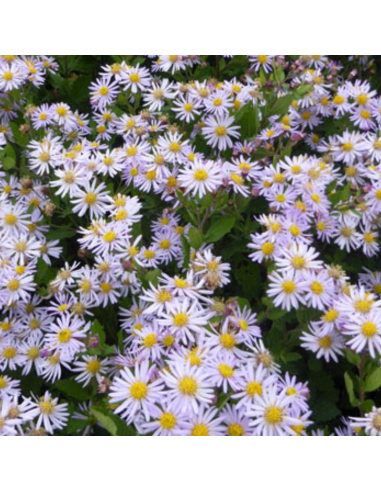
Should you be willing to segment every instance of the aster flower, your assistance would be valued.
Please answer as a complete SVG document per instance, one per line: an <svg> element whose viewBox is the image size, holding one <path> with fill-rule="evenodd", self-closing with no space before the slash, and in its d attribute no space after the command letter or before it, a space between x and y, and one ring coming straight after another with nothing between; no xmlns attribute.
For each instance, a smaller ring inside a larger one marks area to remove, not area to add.
<svg viewBox="0 0 381 492"><path fill-rule="evenodd" d="M153 380L154 367L149 368L149 361L144 361L140 364L135 364L134 373L129 369L125 368L121 371L120 376L115 378L110 390L110 402L118 405L115 411L118 414L129 423L138 418L141 413L148 422L152 412L155 412L155 404L159 401L164 387L162 379Z"/></svg>

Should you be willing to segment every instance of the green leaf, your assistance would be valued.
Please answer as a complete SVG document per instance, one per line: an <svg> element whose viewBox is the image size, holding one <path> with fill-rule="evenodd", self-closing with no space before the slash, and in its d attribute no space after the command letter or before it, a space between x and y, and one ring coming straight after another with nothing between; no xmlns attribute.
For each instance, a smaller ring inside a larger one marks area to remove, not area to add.
<svg viewBox="0 0 381 492"><path fill-rule="evenodd" d="M54 279L57 273L57 269L55 269L50 266L46 263L40 258L39 257L37 264L37 272L35 276L35 280L38 286L39 285L48 285L49 282Z"/></svg>
<svg viewBox="0 0 381 492"><path fill-rule="evenodd" d="M98 320L94 320L91 326L91 333L94 335L98 335L100 344L100 346L104 345L104 344L106 340L106 334L104 328L99 322Z"/></svg>
<svg viewBox="0 0 381 492"><path fill-rule="evenodd" d="M348 362L353 365L359 368L361 360L361 356L350 350L345 350L345 355Z"/></svg>
<svg viewBox="0 0 381 492"><path fill-rule="evenodd" d="M267 317L272 321L274 321L280 319L285 316L286 312L287 311L277 308L270 310Z"/></svg>
<svg viewBox="0 0 381 492"><path fill-rule="evenodd" d="M244 298L238 298L237 301L238 304L241 310L243 310L246 306L246 308L250 309L250 304L249 300L248 300Z"/></svg>
<svg viewBox="0 0 381 492"><path fill-rule="evenodd" d="M368 393L373 392L380 388L381 386L381 367L379 367L373 371L365 380L364 390Z"/></svg>
<svg viewBox="0 0 381 492"><path fill-rule="evenodd" d="M100 407L91 407L90 410L99 423L113 436L135 436L136 434L133 428L127 426L125 422L117 416L110 410Z"/></svg>
<svg viewBox="0 0 381 492"><path fill-rule="evenodd" d="M64 239L73 237L76 235L76 231L74 230L63 227L59 227L61 228L53 228L48 231L47 235L47 239L49 240L60 239Z"/></svg>
<svg viewBox="0 0 381 492"><path fill-rule="evenodd" d="M218 241L231 231L235 223L235 217L223 217L213 222L210 228L205 235L205 243L213 243Z"/></svg>
<svg viewBox="0 0 381 492"><path fill-rule="evenodd" d="M55 383L55 387L69 397L81 402L88 401L91 397L90 392L85 389L82 385L72 380L60 380Z"/></svg>
<svg viewBox="0 0 381 492"><path fill-rule="evenodd" d="M22 147L24 147L28 144L29 140L29 136L26 134L22 134L20 131L19 126L18 124L14 122L10 122L9 125L11 127L14 138L17 144L18 144Z"/></svg>
<svg viewBox="0 0 381 492"><path fill-rule="evenodd" d="M353 382L349 374L346 372L344 375L345 383L350 403L353 407L355 407L359 406L360 402L355 395Z"/></svg>
<svg viewBox="0 0 381 492"><path fill-rule="evenodd" d="M345 202L349 200L351 191L351 184L349 183L347 183L343 190L341 192L341 198L340 196L341 201Z"/></svg>
<svg viewBox="0 0 381 492"><path fill-rule="evenodd" d="M145 276L145 280L149 283L151 283L156 286L158 282L158 279L161 274L161 270L160 269L156 269L148 272L147 273Z"/></svg>
<svg viewBox="0 0 381 492"><path fill-rule="evenodd" d="M235 120L240 123L241 129L241 134L243 138L251 138L255 137L258 133L260 125L259 124L259 115L257 106L253 106L252 102L249 102L238 111L236 115Z"/></svg>
<svg viewBox="0 0 381 492"><path fill-rule="evenodd" d="M198 250L203 244L203 238L201 234L196 228L193 227L189 229L188 235L190 246L196 250Z"/></svg>
<svg viewBox="0 0 381 492"><path fill-rule="evenodd" d="M183 251L184 263L183 267L186 269L188 268L190 261L190 245L185 236L181 236L181 242Z"/></svg>
<svg viewBox="0 0 381 492"><path fill-rule="evenodd" d="M11 170L11 169L15 168L16 164L16 159L10 156L6 156L2 161L2 166L5 171Z"/></svg>
<svg viewBox="0 0 381 492"><path fill-rule="evenodd" d="M292 103L296 98L294 94L292 93L293 94L288 94L276 100L275 104L272 107L269 111L268 116L278 115L281 117L285 115L288 111L289 108Z"/></svg>

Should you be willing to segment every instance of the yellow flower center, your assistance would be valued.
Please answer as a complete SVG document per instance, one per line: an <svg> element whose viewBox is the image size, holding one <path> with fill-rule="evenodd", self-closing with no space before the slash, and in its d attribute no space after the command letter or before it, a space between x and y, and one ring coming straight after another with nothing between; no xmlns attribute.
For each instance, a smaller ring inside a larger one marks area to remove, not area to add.
<svg viewBox="0 0 381 492"><path fill-rule="evenodd" d="M89 373L94 374L98 373L101 369L101 363L97 360L93 360L87 363L87 370Z"/></svg>
<svg viewBox="0 0 381 492"><path fill-rule="evenodd" d="M143 400L146 396L148 392L148 386L142 382L138 381L138 382L133 383L130 388L130 394L133 399L139 400Z"/></svg>
<svg viewBox="0 0 381 492"><path fill-rule="evenodd" d="M5 215L4 220L6 224L12 226L16 224L17 222L17 216L11 213Z"/></svg>
<svg viewBox="0 0 381 492"><path fill-rule="evenodd" d="M260 397L262 395L263 391L261 384L257 382L249 382L247 386L246 391L249 397L250 396L252 399L257 393Z"/></svg>
<svg viewBox="0 0 381 492"><path fill-rule="evenodd" d="M203 170L204 169L200 169L195 171L194 176L195 180L200 181L204 181L208 178L208 174L207 171Z"/></svg>
<svg viewBox="0 0 381 492"><path fill-rule="evenodd" d="M14 279L15 280L11 280L8 284L8 289L12 291L17 291L19 289L20 283L18 280Z"/></svg>
<svg viewBox="0 0 381 492"><path fill-rule="evenodd" d="M283 284L283 291L287 294L291 294L295 292L296 288L296 286L294 282L292 281L285 281Z"/></svg>
<svg viewBox="0 0 381 492"><path fill-rule="evenodd" d="M367 322L363 324L362 329L362 334L366 337L370 338L374 336L377 332L377 327L375 323L371 322Z"/></svg>
<svg viewBox="0 0 381 492"><path fill-rule="evenodd" d="M311 284L311 289L314 294L319 295L323 293L324 292L324 288L322 284L319 282L316 281Z"/></svg>
<svg viewBox="0 0 381 492"><path fill-rule="evenodd" d="M220 364L218 367L220 373L223 378L232 378L234 375L234 369L230 366L226 364Z"/></svg>
<svg viewBox="0 0 381 492"><path fill-rule="evenodd" d="M70 341L72 334L71 336L71 332L68 328L64 328L66 329L61 330L58 335L58 339L60 343L67 343Z"/></svg>
<svg viewBox="0 0 381 492"><path fill-rule="evenodd" d="M209 431L207 426L203 424L197 424L193 429L191 435L194 436L202 437L209 436Z"/></svg>
<svg viewBox="0 0 381 492"><path fill-rule="evenodd" d="M163 413L160 418L160 423L162 428L172 430L175 426L177 421L176 417L172 414L168 413Z"/></svg>
<svg viewBox="0 0 381 492"><path fill-rule="evenodd" d="M178 327L182 327L185 326L188 322L188 317L187 315L183 313L180 313L175 316L174 317L173 321L174 325Z"/></svg>
<svg viewBox="0 0 381 492"><path fill-rule="evenodd" d="M179 383L179 388L182 394L185 395L191 396L196 394L198 388L197 383L193 378L189 377L184 377Z"/></svg>
<svg viewBox="0 0 381 492"><path fill-rule="evenodd" d="M144 344L145 348L152 348L157 342L156 335L153 333L151 333L144 338Z"/></svg>
<svg viewBox="0 0 381 492"><path fill-rule="evenodd" d="M318 342L321 347L325 349L329 349L331 347L332 343L332 338L328 336L327 336L319 339L319 342Z"/></svg>
<svg viewBox="0 0 381 492"><path fill-rule="evenodd" d="M235 346L235 341L234 336L229 333L225 333L220 336L220 342L223 347L229 350L233 349Z"/></svg>
<svg viewBox="0 0 381 492"><path fill-rule="evenodd" d="M268 423L273 425L278 423L282 421L282 409L279 408L275 406L272 406L267 409L265 413L265 418Z"/></svg>
<svg viewBox="0 0 381 492"><path fill-rule="evenodd" d="M94 205L96 203L97 199L97 197L95 193L90 192L86 194L84 200L86 204L90 205Z"/></svg>
<svg viewBox="0 0 381 492"><path fill-rule="evenodd" d="M114 241L116 239L117 235L114 231L110 231L106 233L105 233L103 237L103 239L105 242L110 243Z"/></svg>
<svg viewBox="0 0 381 492"><path fill-rule="evenodd" d="M264 255L269 256L271 256L273 253L275 249L275 245L269 242L265 242L267 243L264 243L261 249Z"/></svg>

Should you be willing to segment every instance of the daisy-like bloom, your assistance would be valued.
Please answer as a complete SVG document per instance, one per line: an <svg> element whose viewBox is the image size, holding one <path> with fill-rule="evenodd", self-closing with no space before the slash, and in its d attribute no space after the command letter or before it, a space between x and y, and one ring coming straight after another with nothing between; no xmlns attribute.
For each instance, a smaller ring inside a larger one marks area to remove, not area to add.
<svg viewBox="0 0 381 492"><path fill-rule="evenodd" d="M26 211L24 207L20 205L16 205L14 206L4 206L0 207L0 226L2 229L2 233L4 236L13 235L20 233L28 233L28 224L30 223L30 219L26 213Z"/></svg>
<svg viewBox="0 0 381 492"><path fill-rule="evenodd" d="M141 424L144 433L153 433L153 436L179 436L184 435L185 426L188 421L187 416L178 409L174 408L174 405L170 403L165 404L161 403L160 408L158 407L153 408L151 414L151 422Z"/></svg>
<svg viewBox="0 0 381 492"><path fill-rule="evenodd" d="M85 387L94 379L99 383L101 382L103 376L107 374L109 360L105 359L100 360L97 356L83 356L81 361L77 361L74 363L73 372L81 373L74 379Z"/></svg>
<svg viewBox="0 0 381 492"><path fill-rule="evenodd" d="M91 104L98 108L103 108L107 105L112 105L115 101L119 92L119 83L111 81L111 77L103 78L91 83L90 88L90 100Z"/></svg>
<svg viewBox="0 0 381 492"><path fill-rule="evenodd" d="M304 280L301 285L304 295L305 303L309 306L322 311L330 305L333 296L335 292L335 288L333 280L325 270L323 270L317 273L312 271L304 273Z"/></svg>
<svg viewBox="0 0 381 492"><path fill-rule="evenodd" d="M14 302L20 299L26 302L28 301L31 295L31 292L35 291L36 285L33 281L34 279L32 275L29 275L28 271L24 272L26 273L20 275L14 274L10 272L5 272L3 278L0 278L0 285L2 288L0 291L0 302L3 298L5 304L10 305Z"/></svg>
<svg viewBox="0 0 381 492"><path fill-rule="evenodd" d="M304 305L305 303L303 287L301 282L290 272L285 272L281 274L277 272L273 272L270 277L270 284L267 293L273 300L275 306L290 311L291 307L298 309L299 305Z"/></svg>
<svg viewBox="0 0 381 492"><path fill-rule="evenodd" d="M302 413L308 412L309 409L307 401L309 397L309 390L306 384L301 383L297 381L296 376L291 376L286 372L284 380L282 378L278 383L280 391L286 390L288 396L295 395L295 398L292 402L292 407L296 409Z"/></svg>
<svg viewBox="0 0 381 492"><path fill-rule="evenodd" d="M65 165L65 169L55 169L54 173L58 179L49 183L53 187L58 188L56 192L63 197L67 195L68 193L70 197L75 196L79 191L81 186L84 186L86 179L86 169L81 166L76 166L71 163Z"/></svg>
<svg viewBox="0 0 381 492"><path fill-rule="evenodd" d="M208 408L202 405L198 410L199 411L192 416L189 416L189 421L184 425L185 435L190 436L205 436L224 436L226 428L221 424L222 420L222 417L217 417L218 412L218 408L212 407Z"/></svg>
<svg viewBox="0 0 381 492"><path fill-rule="evenodd" d="M200 111L197 110L200 108L201 103L197 100L190 96L185 97L183 96L174 101L174 105L173 112L175 112L180 121L184 121L184 119L187 124L194 120L196 116L200 115Z"/></svg>
<svg viewBox="0 0 381 492"><path fill-rule="evenodd" d="M32 140L28 147L30 151L29 158L29 167L38 174L41 175L49 173L50 169L54 169L60 162L62 158L61 153L63 148L59 137L53 137L49 136L40 142Z"/></svg>
<svg viewBox="0 0 381 492"><path fill-rule="evenodd" d="M310 333L306 332L302 332L300 339L303 343L300 345L304 348L316 354L316 359L324 358L327 363L331 358L338 363L338 359L337 355L342 356L345 345L345 341L341 334L333 329L327 333L327 330L322 331L320 323L311 323L309 326Z"/></svg>
<svg viewBox="0 0 381 492"><path fill-rule="evenodd" d="M335 236L335 243L338 244L341 249L345 249L349 253L353 249L358 249L361 245L362 239L361 234L356 231L356 228L358 224L358 219L353 216L343 215L340 220Z"/></svg>
<svg viewBox="0 0 381 492"><path fill-rule="evenodd" d="M17 367L24 365L25 361L25 357L16 341L6 341L0 345L0 371L4 371L8 368L9 370L13 371L17 370Z"/></svg>
<svg viewBox="0 0 381 492"><path fill-rule="evenodd" d="M8 376L0 372L0 399L4 398L6 395L11 396L18 395L21 391L19 387L21 381L13 380Z"/></svg>
<svg viewBox="0 0 381 492"><path fill-rule="evenodd" d="M336 162L343 162L346 164L353 164L356 159L361 158L362 152L363 139L361 134L356 132L352 132L345 131L341 137L337 135L337 145L333 149L333 156Z"/></svg>
<svg viewBox="0 0 381 492"><path fill-rule="evenodd" d="M233 106L233 101L228 90L224 89L220 89L215 91L207 97L204 101L205 108L208 110L206 111L215 115L222 116L229 113L229 109Z"/></svg>
<svg viewBox="0 0 381 492"><path fill-rule="evenodd" d="M222 387L223 393L228 393L230 387L235 390L237 389L240 377L240 373L237 369L237 365L238 365L236 357L229 353L223 353L221 352L208 359L205 369L209 376L209 382L216 387Z"/></svg>
<svg viewBox="0 0 381 492"><path fill-rule="evenodd" d="M25 357L26 361L22 371L22 375L24 376L30 373L33 367L38 377L41 373L43 368L43 360L41 356L41 353L43 345L43 336L39 333L33 333L28 339L22 347L22 352Z"/></svg>
<svg viewBox="0 0 381 492"><path fill-rule="evenodd" d="M201 277L204 281L207 289L213 291L219 287L230 283L230 279L228 273L232 267L227 263L223 263L221 257L214 256L211 249L207 249L203 251L198 251L192 265L194 271L197 277Z"/></svg>
<svg viewBox="0 0 381 492"><path fill-rule="evenodd" d="M254 402L256 395L261 396L268 386L276 384L277 376L269 374L268 370L260 363L256 369L250 361L248 364L243 366L239 369L240 373L240 377L237 384L236 391L232 396L233 399L238 399L237 409L244 408L249 409Z"/></svg>
<svg viewBox="0 0 381 492"><path fill-rule="evenodd" d="M151 415L156 409L155 405L159 400L163 392L164 385L161 378L154 380L155 366L149 367L148 359L140 364L135 364L134 373L129 368L124 368L120 373L120 377L115 378L110 389L110 403L119 405L114 412L126 420L128 424L138 419L142 414L148 422Z"/></svg>
<svg viewBox="0 0 381 492"><path fill-rule="evenodd" d="M178 181L185 190L185 194L192 193L193 196L196 196L201 198L209 192L210 193L217 191L217 190L222 183L221 170L220 166L216 165L216 163L212 161L200 161L199 159L195 159L195 161L189 165L189 167L182 170L178 177Z"/></svg>
<svg viewBox="0 0 381 492"><path fill-rule="evenodd" d="M105 212L105 208L109 200L108 197L108 192L104 191L106 187L105 183L100 183L97 187L95 179L92 183L86 183L83 190L77 190L73 193L75 198L71 200L74 205L73 209L73 213L77 213L80 218L90 209L90 218L93 219L93 217L98 218L103 216Z"/></svg>
<svg viewBox="0 0 381 492"><path fill-rule="evenodd" d="M250 420L245 414L245 409L241 408L240 410L236 405L231 406L227 404L220 413L220 417L222 418L222 423L227 427L226 434L227 436L234 437L250 436L252 432L250 428Z"/></svg>
<svg viewBox="0 0 381 492"><path fill-rule="evenodd" d="M349 424L353 430L360 428L364 428L366 435L371 436L381 436L381 409L373 407L371 412L367 413L363 418L350 417L350 422Z"/></svg>
<svg viewBox="0 0 381 492"><path fill-rule="evenodd" d="M176 299L168 305L167 313L162 313L160 317L164 318L158 320L158 324L169 329L177 339L181 339L185 344L188 340L191 342L195 342L194 333L200 333L204 327L208 324L208 320L211 318L212 314L206 310L200 309L199 305L195 302L191 303L189 299L185 298L181 303Z"/></svg>
<svg viewBox="0 0 381 492"><path fill-rule="evenodd" d="M375 358L379 355L381 355L381 310L377 309L366 315L357 315L348 320L344 325L343 329L343 333L351 337L352 337L346 344L358 353L367 348L372 358Z"/></svg>
<svg viewBox="0 0 381 492"><path fill-rule="evenodd" d="M261 337L261 331L257 324L257 316L250 310L245 305L242 311L239 307L234 308L232 314L228 316L224 322L224 324L229 325L232 327L235 326L239 332L240 337L243 341L248 343L256 339Z"/></svg>
<svg viewBox="0 0 381 492"><path fill-rule="evenodd" d="M257 395L254 403L246 415L253 419L250 425L253 429L254 435L269 436L294 436L298 434L291 427L300 425L300 419L290 416L290 405L295 397L287 395L286 391L278 392L276 387L272 386L265 391L261 396Z"/></svg>
<svg viewBox="0 0 381 492"><path fill-rule="evenodd" d="M41 255L41 248L42 244L37 240L33 237L29 237L25 234L21 234L18 236L9 237L3 244L3 247L7 252L10 257L13 257L16 262L22 266L29 260L29 261Z"/></svg>
<svg viewBox="0 0 381 492"><path fill-rule="evenodd" d="M224 114L224 116L211 116L206 119L202 128L202 134L206 137L207 143L214 148L217 147L219 151L223 151L234 146L231 138L239 138L239 126L233 125L235 118Z"/></svg>
<svg viewBox="0 0 381 492"><path fill-rule="evenodd" d="M62 430L67 424L68 418L69 416L67 403L59 404L58 398L53 398L49 391L46 391L43 397L39 399L35 398L36 402L34 405L34 413L37 418L36 425L37 430L43 427L49 434L53 435L55 430Z"/></svg>
<svg viewBox="0 0 381 492"><path fill-rule="evenodd" d="M0 66L0 90L7 92L20 87L24 83L24 78L22 72L16 64L5 64Z"/></svg>
<svg viewBox="0 0 381 492"><path fill-rule="evenodd" d="M164 350L162 340L162 331L155 321L151 326L141 328L138 323L134 325L133 329L135 333L133 343L137 345L140 349L140 356L144 359L152 360L154 362L159 359L163 356Z"/></svg>
<svg viewBox="0 0 381 492"><path fill-rule="evenodd" d="M84 324L84 322L78 318L74 318L70 315L63 315L62 317L56 318L56 322L50 326L50 332L46 335L45 340L47 349L59 354L61 359L69 362L73 360L74 356L82 350L85 346L83 339L87 337L87 333L90 329L90 323Z"/></svg>
<svg viewBox="0 0 381 492"><path fill-rule="evenodd" d="M62 371L62 366L71 372L71 366L66 362L60 359L60 354L58 353L55 355L50 355L44 360L44 364L41 373L41 377L47 381L50 381L53 385L56 380L61 379Z"/></svg>
<svg viewBox="0 0 381 492"><path fill-rule="evenodd" d="M170 371L164 371L163 378L168 389L168 395L173 403L174 407L183 413L190 412L198 413L200 403L207 405L212 402L213 396L213 391L211 385L208 381L208 376L201 367L194 366L192 367L190 361L186 363L178 361L169 364Z"/></svg>
<svg viewBox="0 0 381 492"><path fill-rule="evenodd" d="M139 90L143 92L150 86L152 78L148 69L143 67L140 67L138 63L135 67L129 67L121 73L121 82L127 90L130 89L132 94L136 94Z"/></svg>
<svg viewBox="0 0 381 492"><path fill-rule="evenodd" d="M160 111L165 104L165 99L172 99L175 97L175 93L173 91L173 84L167 79L163 79L159 82L154 82L151 87L144 95L144 102L146 106L148 106L150 111Z"/></svg>
<svg viewBox="0 0 381 492"><path fill-rule="evenodd" d="M268 73L273 70L272 69L272 62L275 56L276 55L249 55L249 59L252 64L252 68L256 71L259 71L261 67L267 73Z"/></svg>
<svg viewBox="0 0 381 492"><path fill-rule="evenodd" d="M345 296L341 296L338 300L337 305L337 309L343 312L346 316L353 317L354 314L366 315L376 310L380 311L381 305L381 301L377 299L375 295L366 291L364 286L357 287L355 286L349 286L349 290L345 291Z"/></svg>
<svg viewBox="0 0 381 492"><path fill-rule="evenodd" d="M281 252L276 256L275 261L279 271L292 272L298 275L309 270L319 270L322 266L323 261L315 259L319 257L319 253L314 248L302 243L299 244L293 243L289 249L283 248Z"/></svg>
<svg viewBox="0 0 381 492"><path fill-rule="evenodd" d="M204 285L204 280L195 281L195 276L193 272L188 272L185 278L181 277L177 275L173 277L173 278L164 273L161 276L160 280L169 291L175 296L180 298L184 297L189 299L208 302L208 296L212 292L202 288Z"/></svg>
<svg viewBox="0 0 381 492"><path fill-rule="evenodd" d="M15 436L18 434L17 430L17 426L22 424L23 420L11 414L11 399L7 396L5 396L0 399L0 436Z"/></svg>
<svg viewBox="0 0 381 492"><path fill-rule="evenodd" d="M269 238L267 234L257 234L251 235L251 241L248 245L249 248L255 251L248 256L254 262L262 263L264 261L272 260L276 255L278 249L277 244L274 238Z"/></svg>

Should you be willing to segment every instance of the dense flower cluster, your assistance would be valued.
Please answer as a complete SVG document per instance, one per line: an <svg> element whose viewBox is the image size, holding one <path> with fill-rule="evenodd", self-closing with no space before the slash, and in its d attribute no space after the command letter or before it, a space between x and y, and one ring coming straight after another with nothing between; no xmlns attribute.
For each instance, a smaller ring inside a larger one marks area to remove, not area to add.
<svg viewBox="0 0 381 492"><path fill-rule="evenodd" d="M242 55L246 68L240 76L202 78L208 64L204 55L148 55L131 65L124 60L103 66L89 89L91 114L79 112L67 102L33 102L29 91L49 83L44 79L56 76L60 66L51 57L0 55L0 144L4 169L0 175L0 435L57 433L69 425L69 432L109 431L110 420L142 434L173 436L325 435L322 429L308 430L315 422L309 403L311 384L300 381L297 372L285 371L265 342L269 322L289 313L305 313L307 319L299 322L295 344L328 363L348 357L360 368L359 401L353 393L357 383L348 373L345 380L352 407L359 407L361 415L335 429L335 435L381 434L381 411L372 405L364 417L364 369L377 373L381 352L381 273L372 267L349 272L340 263L345 256L357 252L364 261L376 258L380 251L381 191L381 99L368 81L324 55L286 57L282 55ZM263 311L235 294L232 267L218 248L218 241L237 227L238 235L248 246L243 254L266 273L261 292ZM366 56L353 58L352 65L368 71L372 61ZM220 55L217 67L233 65L236 57ZM117 328L100 315L107 310L119 318ZM40 394L20 383L32 376ZM75 408L59 401L67 395ZM15 155L13 145L23 147L20 156ZM23 159L24 172L15 161Z"/></svg>

